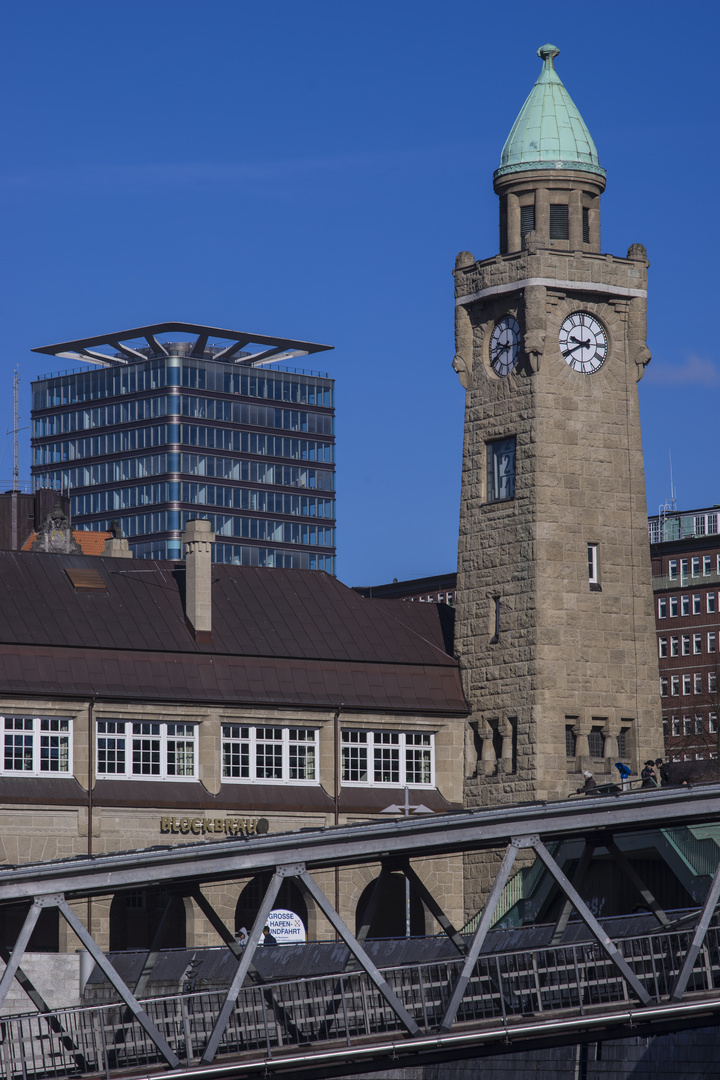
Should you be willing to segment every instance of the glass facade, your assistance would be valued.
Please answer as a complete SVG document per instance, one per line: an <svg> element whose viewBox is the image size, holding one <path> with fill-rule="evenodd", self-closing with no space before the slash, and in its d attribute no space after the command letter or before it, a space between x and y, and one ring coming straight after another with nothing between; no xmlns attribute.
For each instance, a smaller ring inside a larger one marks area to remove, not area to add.
<svg viewBox="0 0 720 1080"><path fill-rule="evenodd" d="M201 355L189 356L191 343L165 343L166 356L153 356L149 347L147 360L135 359L99 370L80 371L39 379L33 383L32 442L34 484L70 494L72 520L76 527L106 530L117 519L136 557L182 559L181 533L189 519L207 517L216 533L214 560L239 564L319 569L335 574L334 380L319 374L255 368L214 358L220 349L206 345Z"/></svg>

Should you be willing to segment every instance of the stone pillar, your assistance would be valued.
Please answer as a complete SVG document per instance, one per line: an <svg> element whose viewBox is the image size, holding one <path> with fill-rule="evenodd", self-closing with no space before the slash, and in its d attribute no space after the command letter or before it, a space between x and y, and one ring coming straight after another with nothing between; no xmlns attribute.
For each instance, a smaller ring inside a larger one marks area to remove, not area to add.
<svg viewBox="0 0 720 1080"><path fill-rule="evenodd" d="M538 234L541 246L546 247L549 243L549 193L547 189L543 188L537 188L535 195L535 230Z"/></svg>
<svg viewBox="0 0 720 1080"><path fill-rule="evenodd" d="M569 224L569 247L571 251L583 251L582 212L581 192L577 188L570 191L568 212Z"/></svg>
<svg viewBox="0 0 720 1080"><path fill-rule="evenodd" d="M588 210L589 238L590 250L593 252L601 252L600 206L600 197L595 197L592 201L591 205Z"/></svg>
<svg viewBox="0 0 720 1080"><path fill-rule="evenodd" d="M507 251L510 253L520 251L522 247L522 243L520 231L520 210L518 198L513 192L507 195L506 209L507 217Z"/></svg>
<svg viewBox="0 0 720 1080"><path fill-rule="evenodd" d="M497 764L497 760L493 740L493 730L487 722L483 722L479 727L479 734L482 740L481 759L478 766L478 775L490 775L494 774Z"/></svg>
<svg viewBox="0 0 720 1080"><path fill-rule="evenodd" d="M212 628L211 576L211 546L215 539L209 521L200 519L189 520L182 538L186 546L186 603L185 610L186 618L196 635L210 635Z"/></svg>
<svg viewBox="0 0 720 1080"><path fill-rule="evenodd" d="M584 723L580 722L573 726L573 731L576 737L575 758L578 767L578 771L583 771L591 769L592 760L589 753L588 732Z"/></svg>

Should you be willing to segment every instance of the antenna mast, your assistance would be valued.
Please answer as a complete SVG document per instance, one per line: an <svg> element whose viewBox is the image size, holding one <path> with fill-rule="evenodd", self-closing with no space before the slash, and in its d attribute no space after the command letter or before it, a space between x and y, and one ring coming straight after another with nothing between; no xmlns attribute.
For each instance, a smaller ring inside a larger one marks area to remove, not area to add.
<svg viewBox="0 0 720 1080"><path fill-rule="evenodd" d="M14 440L13 445L13 490L18 491L20 486L19 443L19 384L20 380L19 371L19 365L16 365L13 376L13 418L14 422L13 431Z"/></svg>

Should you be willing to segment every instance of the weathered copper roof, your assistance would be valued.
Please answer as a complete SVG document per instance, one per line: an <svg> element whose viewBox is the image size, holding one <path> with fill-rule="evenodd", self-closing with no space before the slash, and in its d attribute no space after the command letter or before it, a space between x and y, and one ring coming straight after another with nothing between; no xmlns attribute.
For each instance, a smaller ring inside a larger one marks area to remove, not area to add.
<svg viewBox="0 0 720 1080"><path fill-rule="evenodd" d="M4 551L0 553L0 693L186 702L298 705L441 713L467 713L457 663L450 654L449 612L441 605L413 605L367 600L322 572L213 565L213 627L211 643L197 643L186 625L183 603L185 569L182 563ZM76 590L67 571L84 568L95 570L106 583L106 591Z"/></svg>

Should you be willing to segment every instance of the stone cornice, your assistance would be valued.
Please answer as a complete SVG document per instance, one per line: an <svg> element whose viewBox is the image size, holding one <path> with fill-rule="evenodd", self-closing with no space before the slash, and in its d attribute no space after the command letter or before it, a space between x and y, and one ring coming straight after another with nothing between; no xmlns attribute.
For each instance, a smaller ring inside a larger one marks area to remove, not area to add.
<svg viewBox="0 0 720 1080"><path fill-rule="evenodd" d="M527 278L512 282L488 287L467 295L456 298L455 302L456 306L463 306L480 299L519 291L530 286L543 286L564 291L574 291L598 293L625 298L647 298L647 289L634 289L598 282L563 280L551 278Z"/></svg>

